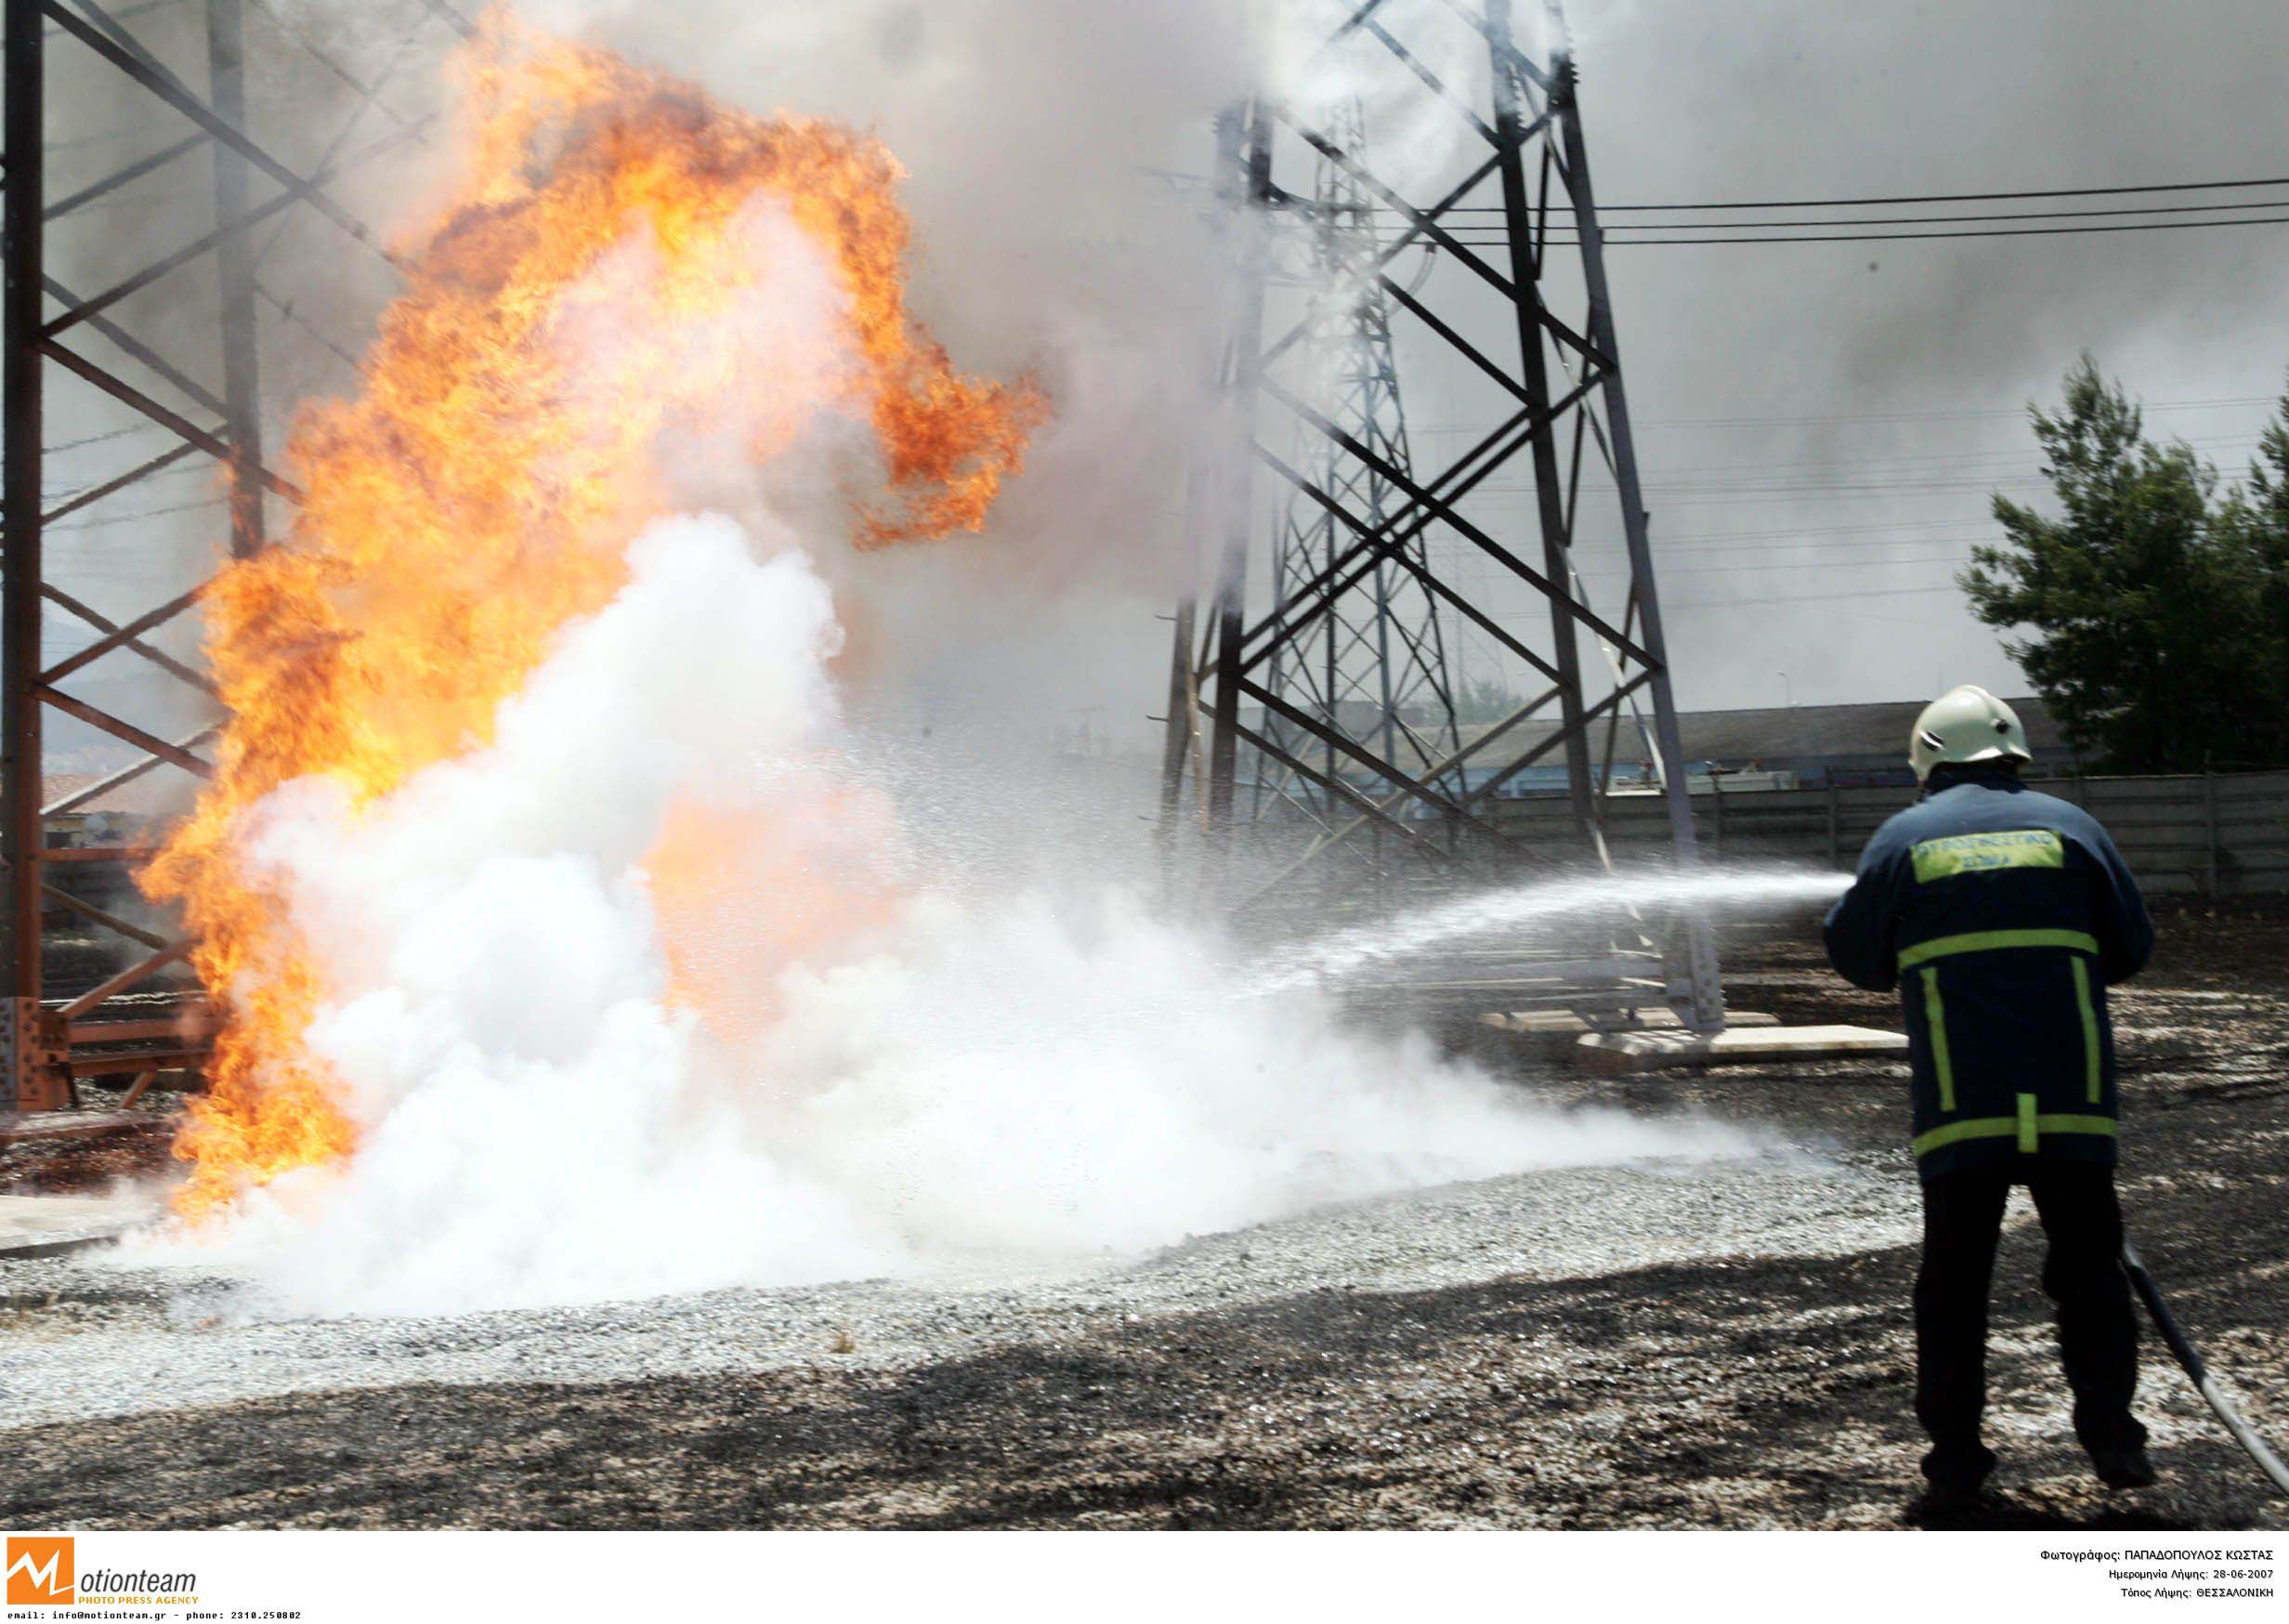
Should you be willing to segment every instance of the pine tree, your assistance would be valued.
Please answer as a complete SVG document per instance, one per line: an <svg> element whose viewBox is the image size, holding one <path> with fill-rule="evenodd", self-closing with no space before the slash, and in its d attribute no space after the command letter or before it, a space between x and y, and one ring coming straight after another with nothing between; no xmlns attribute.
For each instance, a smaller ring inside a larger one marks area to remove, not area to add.
<svg viewBox="0 0 2289 1624"><path fill-rule="evenodd" d="M2289 395L2284 395L2275 419L2264 429L2251 469L2247 498L2237 503L2236 519L2244 527L2244 544L2259 600L2263 644L2255 662L2260 691L2269 695L2274 726L2269 735L2260 734L2241 755L2251 763L2276 764L2289 761Z"/></svg>
<svg viewBox="0 0 2289 1624"><path fill-rule="evenodd" d="M2060 723L2069 741L2088 764L2114 771L2199 771L2208 763L2282 759L2281 569L2266 567L2265 549L2289 533L2289 434L2281 435L2277 479L2252 500L2235 489L2219 493L2217 474L2182 442L2158 446L2145 437L2139 410L2085 357L2066 377L2061 409L2031 416L2061 514L2054 518L1997 494L1993 506L2007 544L1977 547L1958 580L1983 622L2024 634L2005 645Z"/></svg>

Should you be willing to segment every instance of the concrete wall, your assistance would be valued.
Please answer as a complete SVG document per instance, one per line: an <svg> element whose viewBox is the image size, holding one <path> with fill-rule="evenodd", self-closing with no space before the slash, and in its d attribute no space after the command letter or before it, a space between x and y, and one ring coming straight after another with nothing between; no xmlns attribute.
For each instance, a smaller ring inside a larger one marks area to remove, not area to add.
<svg viewBox="0 0 2289 1624"><path fill-rule="evenodd" d="M2251 894L2289 892L2289 771L2258 773L2032 780L2034 786L2086 806L2108 828L2143 887L2154 893ZM1851 869L1868 836L1886 818L1913 801L1911 790L1888 788L1848 788L1694 794L1696 832L1707 851L1737 860L1766 859ZM1607 835L1617 858L1667 851L1667 823L1657 796L1612 800ZM1496 802L1495 820L1526 837L1566 842L1566 803L1560 797Z"/></svg>

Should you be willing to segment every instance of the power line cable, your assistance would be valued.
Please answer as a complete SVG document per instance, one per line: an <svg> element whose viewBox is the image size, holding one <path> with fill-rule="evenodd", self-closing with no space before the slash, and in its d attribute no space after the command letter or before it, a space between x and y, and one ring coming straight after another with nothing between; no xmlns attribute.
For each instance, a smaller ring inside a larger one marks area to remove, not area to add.
<svg viewBox="0 0 2289 1624"><path fill-rule="evenodd" d="M1786 604L1856 601L1865 598L1951 593L1958 590L1952 582L1946 584L1923 587L1877 589L1864 592L1823 595L1785 595L1731 599L1681 599L1664 597L1663 609L1738 607L1769 607Z"/></svg>
<svg viewBox="0 0 2289 1624"><path fill-rule="evenodd" d="M1773 426L1853 423L1885 424L1991 418L2025 419L2026 408L1939 410L1923 412L1764 416L1730 415L1692 418L1635 420L1633 427L1736 426ZM2279 395L2166 401L2141 401L2137 404L2141 412L2208 409L2280 404ZM1409 425L1411 434L1481 435L1484 425L1456 424Z"/></svg>
<svg viewBox="0 0 2289 1624"><path fill-rule="evenodd" d="M1718 245L1749 243L1838 242L1944 240L2206 229L2289 223L2289 215L2224 220L2166 221L2112 226L2078 226L1992 229L1844 234L1746 236L1742 237L1615 238L1606 240L1606 247L1630 247L1645 245ZM1503 246L1509 242L1508 235L1470 237L1456 233L1455 240L1466 246ZM1580 246L1579 238L1550 238L1546 241L1557 246Z"/></svg>
<svg viewBox="0 0 2289 1624"><path fill-rule="evenodd" d="M1851 207L2049 199L2070 197L2137 195L2148 193L2289 186L2289 177L2102 187L2014 190L1955 194L1932 194L1659 204L1637 203L1629 204L1598 203L1599 213L1623 213L1787 208ZM1498 205L1477 205L1488 212L1500 212Z"/></svg>
<svg viewBox="0 0 2289 1624"><path fill-rule="evenodd" d="M2008 222L2035 220L2107 218L2140 216L2201 214L2280 207L2289 199L2267 198L2191 204L2156 205L2112 208L1890 216L1887 216L1836 218L1785 218L1771 220L1666 220L1602 223L1604 231L1756 229L1796 230L1828 228ZM1379 212L1395 220L1413 217L1406 211L1385 207ZM1488 210L1454 210L1449 213L1505 212L1489 206ZM1484 224L1464 224L1462 230L1485 230Z"/></svg>
<svg viewBox="0 0 2289 1624"><path fill-rule="evenodd" d="M2065 210L1824 219L1729 220L1704 224L1691 221L1617 222L1603 229L1610 230L1649 231L1667 229L1791 229L1880 225L1889 226L2012 222L2036 220L2103 218L2160 215L2181 215L2281 207L2288 199L2269 198L2206 203L2080 210Z"/></svg>

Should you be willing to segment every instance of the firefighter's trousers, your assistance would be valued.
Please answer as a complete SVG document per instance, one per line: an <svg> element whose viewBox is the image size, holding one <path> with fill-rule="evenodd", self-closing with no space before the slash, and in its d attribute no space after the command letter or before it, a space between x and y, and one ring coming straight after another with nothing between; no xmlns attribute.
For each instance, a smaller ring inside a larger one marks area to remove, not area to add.
<svg viewBox="0 0 2289 1624"><path fill-rule="evenodd" d="M1922 1258L1914 1294L1917 1353L1916 1413L1933 1442L1926 1473L1940 1476L1982 1456L1980 1427L1985 1395L1985 1350L1990 1281L2008 1193L2014 1182L2028 1187L2049 1244L2041 1283L2056 1307L2060 1356L2073 1396L2073 1429L2086 1449L2121 1449L2141 1446L2147 1434L2129 1409L2136 1384L2138 1331L2128 1282L2118 1263L2123 1227L2111 1167L2090 1162L2027 1157L2019 1166L1973 1167L1937 1175L1923 1184L1925 1223Z"/></svg>

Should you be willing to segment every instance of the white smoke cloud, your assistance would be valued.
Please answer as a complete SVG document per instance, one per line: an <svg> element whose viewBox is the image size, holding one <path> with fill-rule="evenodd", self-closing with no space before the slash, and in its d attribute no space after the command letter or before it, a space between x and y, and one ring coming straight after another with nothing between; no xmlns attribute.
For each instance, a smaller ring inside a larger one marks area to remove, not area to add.
<svg viewBox="0 0 2289 1624"><path fill-rule="evenodd" d="M271 1313L439 1312L650 1295L739 1283L788 1284L994 1261L1031 1264L1144 1247L1335 1200L1443 1179L1650 1155L1721 1155L1746 1143L1716 1128L1534 1110L1413 1036L1344 1029L1317 991L1241 998L1214 940L1157 920L1119 887L1001 887L926 868L905 852L869 787L845 783L836 746L847 740L826 671L839 636L827 590L787 530L757 536L715 517L663 520L638 541L622 595L577 626L501 715L496 740L356 814L323 782L294 784L265 805L254 853L284 891L333 982L308 1042L342 1077L363 1143L346 1168L304 1170L253 1194L222 1233L145 1242L131 1255L231 1262L249 1270ZM739 815L752 847L722 853L726 910L678 910L646 864L681 806ZM704 1017L671 995L678 966L698 958L712 994ZM857 810L832 829L794 810L838 798ZM752 872L792 874L798 883L752 888Z"/></svg>

